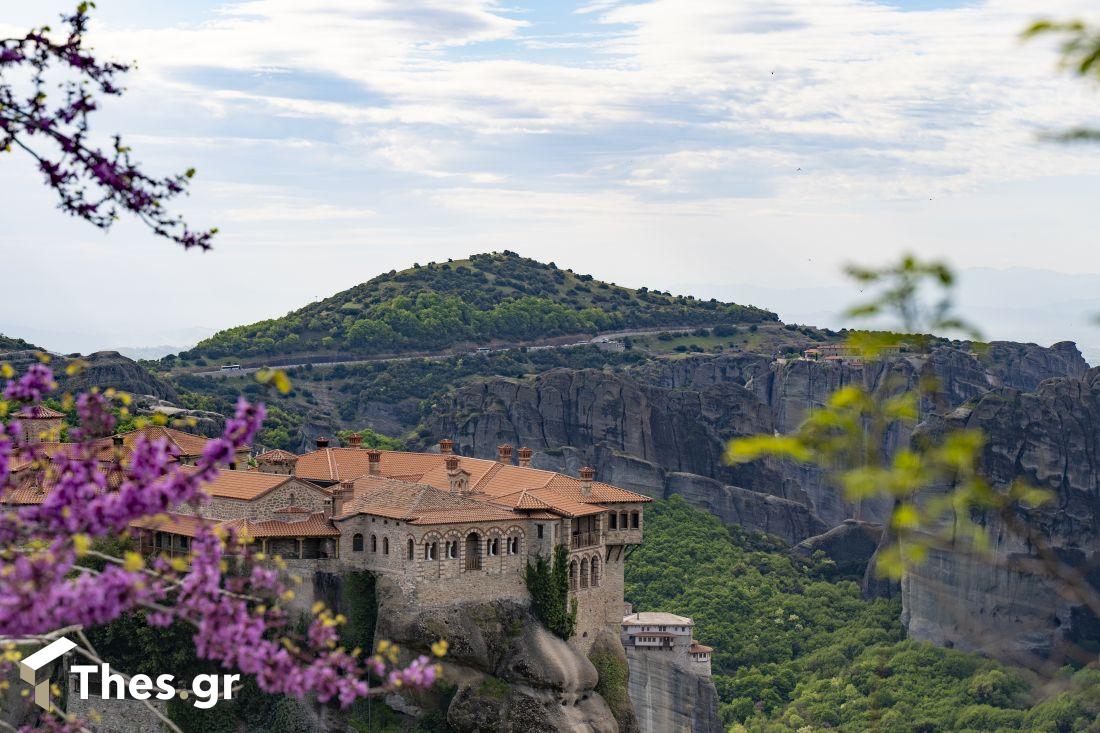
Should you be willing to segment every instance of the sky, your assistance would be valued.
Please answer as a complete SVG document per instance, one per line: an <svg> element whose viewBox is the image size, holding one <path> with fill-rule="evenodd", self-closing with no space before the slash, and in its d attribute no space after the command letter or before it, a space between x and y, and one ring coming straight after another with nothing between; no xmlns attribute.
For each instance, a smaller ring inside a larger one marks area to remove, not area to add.
<svg viewBox="0 0 1100 733"><path fill-rule="evenodd" d="M1100 20L1092 0L898 0L652 0L648 1L318 0L99 0L87 41L103 56L136 61L123 97L106 102L93 123L101 134L120 132L144 167L159 174L197 168L190 197L178 207L195 227L219 226L214 252L185 252L125 219L107 234L62 215L29 160L14 153L0 157L0 228L7 274L0 295L0 330L60 351L189 344L216 329L279 315L395 268L505 248L614 282L745 302L777 310L785 319L833 325L853 294L840 275L844 263L880 264L906 252L947 260L962 272L963 298L992 337L1046 342L1068 338L1100 351L1100 332L1090 316L1100 310L1100 254L1095 241L1100 148L1043 141L1043 134L1100 119L1100 88L1060 72L1052 41L1020 42L1019 32L1040 15ZM0 36L16 35L69 9L73 2L0 0Z"/></svg>

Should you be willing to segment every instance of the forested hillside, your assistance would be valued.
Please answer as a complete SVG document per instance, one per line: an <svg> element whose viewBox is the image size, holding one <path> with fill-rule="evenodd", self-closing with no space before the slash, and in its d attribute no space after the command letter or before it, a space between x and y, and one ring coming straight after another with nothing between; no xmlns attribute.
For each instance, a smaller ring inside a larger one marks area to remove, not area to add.
<svg viewBox="0 0 1100 733"><path fill-rule="evenodd" d="M223 330L180 356L184 359L342 353L360 355L441 349L461 343L485 343L495 340L528 341L557 336L629 328L748 323L778 320L774 313L757 308L648 290L626 288L506 252L475 255L466 260L415 266L400 272L393 271L279 318Z"/></svg>
<svg viewBox="0 0 1100 733"><path fill-rule="evenodd" d="M627 563L626 599L638 610L662 610L694 617L697 640L714 647L714 675L723 719L735 732L796 733L825 730L895 733L963 733L973 731L1029 731L1037 733L1100 732L1100 672L1066 670L1051 684L1041 686L1033 674L973 655L904 640L897 600L863 601L857 583L837 577L829 560L806 564L792 560L781 548L737 530L675 498L656 503L646 513L646 539Z"/></svg>

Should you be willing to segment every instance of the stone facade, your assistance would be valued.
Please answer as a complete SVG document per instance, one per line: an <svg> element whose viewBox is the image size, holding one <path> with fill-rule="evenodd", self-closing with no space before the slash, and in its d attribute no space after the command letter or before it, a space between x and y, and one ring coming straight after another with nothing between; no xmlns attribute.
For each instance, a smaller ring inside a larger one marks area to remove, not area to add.
<svg viewBox="0 0 1100 733"><path fill-rule="evenodd" d="M246 500L215 496L205 505L200 507L199 514L208 518L224 520L250 518L256 520L278 519L277 510L292 506L301 507L315 513L331 513L331 495L322 489L300 479L292 479L256 499ZM176 509L176 513L185 514L195 514L193 507L184 504Z"/></svg>

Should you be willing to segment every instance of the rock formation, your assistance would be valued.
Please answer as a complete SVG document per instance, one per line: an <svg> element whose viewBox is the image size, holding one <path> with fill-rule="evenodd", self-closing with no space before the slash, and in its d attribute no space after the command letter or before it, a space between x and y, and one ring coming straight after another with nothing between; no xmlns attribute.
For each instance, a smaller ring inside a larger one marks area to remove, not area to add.
<svg viewBox="0 0 1100 733"><path fill-rule="evenodd" d="M626 653L630 667L629 695L638 716L641 733L719 733L724 729L718 714L718 698L716 689L711 678L686 669L658 653L641 652L628 649Z"/></svg>
<svg viewBox="0 0 1100 733"><path fill-rule="evenodd" d="M943 645L982 651L998 657L1035 665L1036 657L1055 656L1100 644L1100 623L1080 602L1065 596L1065 584L1052 582L1039 559L1037 545L1049 546L1064 565L1074 568L1095 588L1100 588L1100 369L1092 369L1081 378L1062 378L1042 382L1033 393L1002 386L942 418L930 420L921 428L932 433L965 427L980 430L987 436L981 459L983 474L999 489L1020 478L1053 494L1054 500L1038 508L1017 513L1030 530L1024 537L995 515L982 518L992 544L990 557L972 555L961 538L955 548L933 552L929 560L907 573L902 584L904 620L912 637Z"/></svg>

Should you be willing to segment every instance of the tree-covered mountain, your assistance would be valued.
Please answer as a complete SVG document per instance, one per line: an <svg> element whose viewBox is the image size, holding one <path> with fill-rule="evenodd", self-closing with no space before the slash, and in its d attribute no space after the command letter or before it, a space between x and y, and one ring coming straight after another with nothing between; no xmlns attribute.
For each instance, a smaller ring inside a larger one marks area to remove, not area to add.
<svg viewBox="0 0 1100 733"><path fill-rule="evenodd" d="M623 329L750 323L778 321L776 314L757 308L639 288L633 290L507 252L475 255L466 260L418 265L400 272L392 271L281 317L221 331L180 356L184 358L238 358L311 354L348 354L363 355L444 349L461 343L488 343L494 341L530 341L557 336Z"/></svg>

